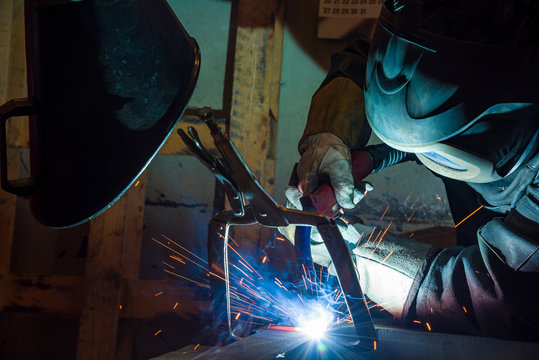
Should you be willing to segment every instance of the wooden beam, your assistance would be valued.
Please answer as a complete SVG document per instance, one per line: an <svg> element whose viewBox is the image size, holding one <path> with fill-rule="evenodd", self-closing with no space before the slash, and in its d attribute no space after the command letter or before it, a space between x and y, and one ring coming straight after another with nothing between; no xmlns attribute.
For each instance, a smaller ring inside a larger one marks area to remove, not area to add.
<svg viewBox="0 0 539 360"><path fill-rule="evenodd" d="M122 253L126 231L127 196L124 195L107 211L91 221L88 245L88 254L86 259L84 301L80 321L77 348L77 360L104 359L114 359L115 352L121 290L120 287L122 275Z"/></svg>
<svg viewBox="0 0 539 360"><path fill-rule="evenodd" d="M16 196L0 189L0 274L5 274L10 271L11 255L11 250L15 220ZM20 151L17 149L8 149L8 174L18 175L20 159Z"/></svg>
<svg viewBox="0 0 539 360"><path fill-rule="evenodd" d="M9 68L9 64L11 44L12 21L13 7L13 0L2 0L0 3L0 105L7 101L7 91Z"/></svg>
<svg viewBox="0 0 539 360"><path fill-rule="evenodd" d="M68 314L75 315L81 313L84 299L84 280L82 276L66 275L51 275L47 276L3 274L0 278L0 310L8 312L25 312L51 314ZM196 299L197 288L187 286L179 286L176 280L167 280L127 279L123 278L121 282L120 298L118 308L122 305L119 314L122 318L145 319L166 316L178 316L184 318L195 316L207 308L209 304L207 300Z"/></svg>
<svg viewBox="0 0 539 360"><path fill-rule="evenodd" d="M132 186L127 195L126 226L125 238L123 244L123 266L122 271L123 277L133 280L138 279L141 256L142 238L144 214L144 205L146 190L146 186L147 172L145 171L135 182ZM132 351L135 340L136 332L130 326L123 331L119 331L117 335L116 350L115 358L119 360L125 360L132 359ZM126 305L130 300L128 296L127 299L120 299L120 315L132 307Z"/></svg>
<svg viewBox="0 0 539 360"><path fill-rule="evenodd" d="M8 100L14 98L22 98L27 96L26 69L25 38L24 7L24 0L12 0L12 25L9 58L9 66L7 82L7 90L6 95ZM14 147L29 147L29 126L27 117L22 118L17 118L8 122L7 135L8 145Z"/></svg>
<svg viewBox="0 0 539 360"><path fill-rule="evenodd" d="M274 186L277 130L281 73L284 15L284 0L253 1L239 0L237 10L237 24L232 96L232 102L230 124L230 136L236 147L259 182L269 194L273 196ZM236 227L234 230L236 239L252 250L260 246L260 241L270 236L270 230L253 227Z"/></svg>
<svg viewBox="0 0 539 360"><path fill-rule="evenodd" d="M2 0L0 3L0 104L2 104L7 100L8 92L8 85L11 43L12 35L13 11L13 0ZM14 225L16 196L8 193L0 189L0 275L9 272L10 266L11 248ZM19 155L17 150L8 151L8 173L12 176L18 175Z"/></svg>
<svg viewBox="0 0 539 360"><path fill-rule="evenodd" d="M16 311L27 312L50 313L75 314L80 313L82 307L83 293L83 278L80 276L73 276L59 275L55 276L23 275L5 274L0 276L0 281L3 285L0 294L0 308L4 311Z"/></svg>
<svg viewBox="0 0 539 360"><path fill-rule="evenodd" d="M146 192L146 188L147 172L145 171L139 177L128 191L127 195L127 199L125 239L123 243L122 276L129 279L138 279L141 254L142 238L144 214L144 204Z"/></svg>
<svg viewBox="0 0 539 360"><path fill-rule="evenodd" d="M275 117L270 110L270 104L273 100L271 89L275 78L280 79L280 66L275 68L274 63L281 61L282 56L273 56L274 50L281 54L283 49L279 49L279 41L274 42L276 14L282 14L279 6L282 2L275 0L259 1L239 0L237 17L238 21L235 55L232 103L230 125L230 136L249 167L268 193L273 194L274 166L267 166L266 161L276 140L276 128ZM280 43L282 48L282 39Z"/></svg>

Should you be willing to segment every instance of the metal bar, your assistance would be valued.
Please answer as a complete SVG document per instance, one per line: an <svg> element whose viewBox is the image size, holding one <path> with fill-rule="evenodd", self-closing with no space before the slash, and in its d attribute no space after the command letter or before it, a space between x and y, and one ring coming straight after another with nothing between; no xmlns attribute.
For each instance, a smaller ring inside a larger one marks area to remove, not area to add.
<svg viewBox="0 0 539 360"><path fill-rule="evenodd" d="M359 279L356 269L351 257L348 247L334 222L329 222L317 226L319 232L329 253L334 265L341 288L345 296L344 298L350 312L359 340L358 347L362 350L367 351L371 351L375 350L376 334L370 313L360 286Z"/></svg>

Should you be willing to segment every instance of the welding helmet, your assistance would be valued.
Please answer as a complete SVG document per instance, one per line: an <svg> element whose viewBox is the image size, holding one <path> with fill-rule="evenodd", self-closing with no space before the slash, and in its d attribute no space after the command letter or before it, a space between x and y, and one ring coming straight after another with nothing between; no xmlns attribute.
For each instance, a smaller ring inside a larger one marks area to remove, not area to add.
<svg viewBox="0 0 539 360"><path fill-rule="evenodd" d="M26 43L28 86L28 99L12 99L0 107L0 184L5 191L28 198L33 215L41 223L51 227L62 228L77 225L94 218L107 209L126 192L156 154L178 122L195 87L200 67L200 50L195 40L189 35L165 0L99 1L36 1L25 1ZM9 117L29 115L30 173L28 177L12 180L19 174L11 174L8 178L6 126Z"/></svg>
<svg viewBox="0 0 539 360"><path fill-rule="evenodd" d="M373 130L385 143L399 150L415 153L421 162L433 171L444 176L468 182L484 183L498 180L510 174L537 151L539 122L539 64L533 57L533 47L480 42L444 35L428 27L423 27L422 5L404 5L399 7L387 1L382 8L369 53L365 81L366 116Z"/></svg>

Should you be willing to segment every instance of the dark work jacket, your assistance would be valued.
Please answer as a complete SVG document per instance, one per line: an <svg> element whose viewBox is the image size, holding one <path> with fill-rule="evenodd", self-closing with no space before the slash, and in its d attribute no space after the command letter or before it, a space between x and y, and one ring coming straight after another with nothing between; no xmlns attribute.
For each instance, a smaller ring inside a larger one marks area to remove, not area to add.
<svg viewBox="0 0 539 360"><path fill-rule="evenodd" d="M441 249L425 261L424 271L420 273L405 309L405 320L428 321L433 330L527 340L539 339L539 155L536 155L507 178L491 184L467 184L479 194L477 205L483 204L487 208L496 212L496 217L473 229L475 244ZM307 123L303 137L326 131L338 135L352 150L365 146L370 134L370 128L365 120L362 88L363 88L368 49L368 41L358 40L332 57L332 67L321 87L313 97Z"/></svg>

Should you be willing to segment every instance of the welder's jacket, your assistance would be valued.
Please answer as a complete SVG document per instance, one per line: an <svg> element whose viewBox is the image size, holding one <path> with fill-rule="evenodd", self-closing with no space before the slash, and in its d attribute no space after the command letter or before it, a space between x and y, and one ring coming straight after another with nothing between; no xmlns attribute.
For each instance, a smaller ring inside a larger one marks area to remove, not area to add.
<svg viewBox="0 0 539 360"><path fill-rule="evenodd" d="M473 210L481 204L495 212L495 216L471 229L475 242L468 246L457 246L445 249L434 249L424 261L423 271L419 272L405 306L403 320L417 320L428 321L432 328L440 331L523 339L539 339L539 155L536 155L507 178L495 183L485 184L461 184L470 190L468 198ZM313 98L303 137L321 132L330 132L338 136L353 150L365 146L370 135L370 128L365 117L363 95L364 75L367 61L368 43L362 40L358 40L332 57L332 67L327 77Z"/></svg>

